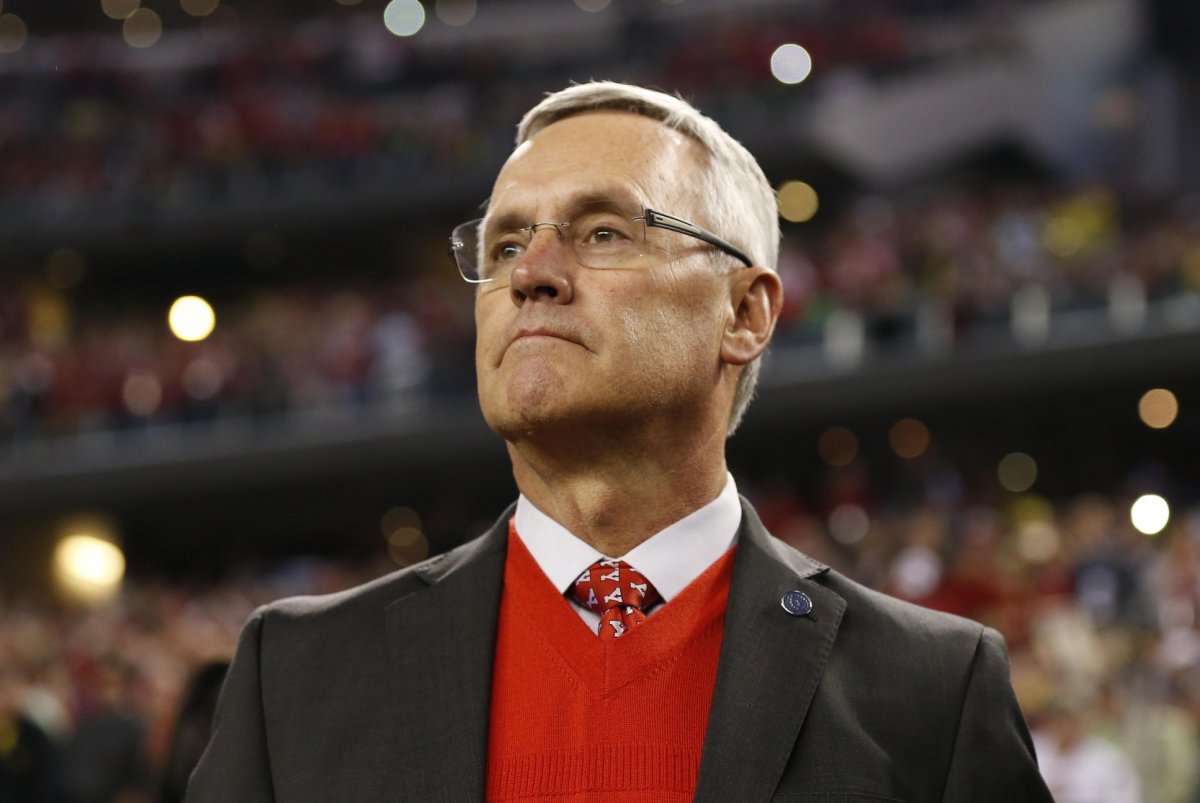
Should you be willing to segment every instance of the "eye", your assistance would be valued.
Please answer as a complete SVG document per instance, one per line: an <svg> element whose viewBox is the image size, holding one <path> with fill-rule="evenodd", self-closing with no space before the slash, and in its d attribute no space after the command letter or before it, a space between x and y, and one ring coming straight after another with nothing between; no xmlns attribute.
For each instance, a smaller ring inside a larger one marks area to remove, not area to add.
<svg viewBox="0 0 1200 803"><path fill-rule="evenodd" d="M581 236L579 242L585 247L594 247L613 248L628 245L631 240L628 222L611 215L602 215L589 220L582 220L575 224Z"/></svg>
<svg viewBox="0 0 1200 803"><path fill-rule="evenodd" d="M615 243L623 239L623 235L612 228L602 228L595 229L587 239L588 242L598 244L608 244Z"/></svg>
<svg viewBox="0 0 1200 803"><path fill-rule="evenodd" d="M519 258L523 252L524 247L521 243L510 240L497 243L491 250L494 261L501 262L511 261Z"/></svg>

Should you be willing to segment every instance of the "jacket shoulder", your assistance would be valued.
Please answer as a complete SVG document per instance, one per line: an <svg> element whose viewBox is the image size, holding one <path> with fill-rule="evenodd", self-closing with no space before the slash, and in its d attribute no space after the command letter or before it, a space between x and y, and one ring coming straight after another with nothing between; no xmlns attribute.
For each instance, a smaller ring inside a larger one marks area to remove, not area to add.
<svg viewBox="0 0 1200 803"><path fill-rule="evenodd" d="M941 639L965 639L973 645L981 637L984 627L981 623L953 614L924 607L886 594L863 585L834 570L829 570L822 579L826 586L847 600L847 614L862 620L861 624L879 627L918 638Z"/></svg>

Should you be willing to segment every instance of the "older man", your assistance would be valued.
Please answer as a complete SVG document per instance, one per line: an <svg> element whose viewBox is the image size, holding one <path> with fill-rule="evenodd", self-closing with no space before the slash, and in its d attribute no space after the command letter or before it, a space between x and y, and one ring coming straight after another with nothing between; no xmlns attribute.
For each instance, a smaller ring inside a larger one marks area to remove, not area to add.
<svg viewBox="0 0 1200 803"><path fill-rule="evenodd" d="M486 216L457 228L450 242L460 270L476 287L478 387L485 419L507 443L521 497L489 532L449 553L337 596L283 601L256 612L242 636L208 749L190 785L192 801L576 800L633 801L1049 801L1009 681L1001 637L975 623L911 607L863 588L768 536L725 469L725 441L744 411L781 305L781 285L773 270L779 237L773 193L754 159L718 126L679 99L635 87L595 82L547 97L521 121L517 147L496 180Z"/></svg>

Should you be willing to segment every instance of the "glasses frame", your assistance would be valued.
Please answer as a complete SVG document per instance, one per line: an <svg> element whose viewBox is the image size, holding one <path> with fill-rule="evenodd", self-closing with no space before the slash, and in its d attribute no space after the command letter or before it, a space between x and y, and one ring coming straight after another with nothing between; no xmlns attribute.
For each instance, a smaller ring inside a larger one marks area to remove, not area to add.
<svg viewBox="0 0 1200 803"><path fill-rule="evenodd" d="M746 267L752 267L754 263L744 252L726 240L707 230L680 218L645 207L643 215L631 217L635 221L643 221L646 226L674 232L700 240L737 259ZM449 255L454 261L463 279L472 284L486 284L496 280L493 278L470 278L464 268L458 256L464 252L465 242L452 233L449 239ZM536 222L520 230L527 230L534 234L539 227L552 226L557 230L567 223ZM466 226L478 226L482 224L483 217L456 226L454 233Z"/></svg>

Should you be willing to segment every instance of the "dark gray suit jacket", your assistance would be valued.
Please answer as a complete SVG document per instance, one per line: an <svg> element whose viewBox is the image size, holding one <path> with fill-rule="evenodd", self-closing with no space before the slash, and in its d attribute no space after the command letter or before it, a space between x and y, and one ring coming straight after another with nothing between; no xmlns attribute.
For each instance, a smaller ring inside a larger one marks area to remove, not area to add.
<svg viewBox="0 0 1200 803"><path fill-rule="evenodd" d="M716 683L695 797L697 801L777 801L1035 803L1052 800L1038 774L1028 732L1011 690L1003 641L996 632L964 619L920 609L866 589L771 537L745 501ZM472 801L483 799L492 661L510 509L489 532L459 548L350 591L326 597L283 600L256 611L244 631L220 701L210 744L190 782L188 803ZM801 590L813 601L809 616L792 616L780 604L788 590Z"/></svg>

